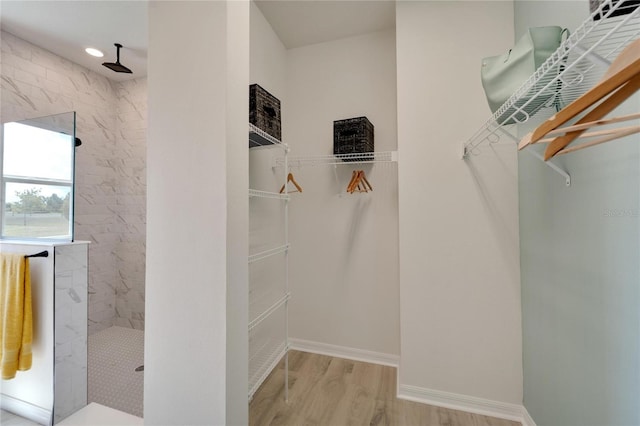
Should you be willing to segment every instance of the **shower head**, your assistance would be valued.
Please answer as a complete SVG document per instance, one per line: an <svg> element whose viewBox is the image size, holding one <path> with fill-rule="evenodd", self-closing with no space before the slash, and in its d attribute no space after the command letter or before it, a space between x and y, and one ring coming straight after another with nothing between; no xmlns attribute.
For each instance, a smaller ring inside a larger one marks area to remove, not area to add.
<svg viewBox="0 0 640 426"><path fill-rule="evenodd" d="M116 72L121 73L132 73L132 71L128 68L120 63L119 58L120 47L122 49L122 45L118 43L113 44L116 46L117 50L117 59L115 63L109 62L104 62L102 65Z"/></svg>

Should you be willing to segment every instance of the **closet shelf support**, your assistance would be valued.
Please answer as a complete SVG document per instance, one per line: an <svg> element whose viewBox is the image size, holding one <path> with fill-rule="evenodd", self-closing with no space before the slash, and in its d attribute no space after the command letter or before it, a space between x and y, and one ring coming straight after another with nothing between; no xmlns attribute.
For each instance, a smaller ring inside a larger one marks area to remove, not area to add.
<svg viewBox="0 0 640 426"><path fill-rule="evenodd" d="M542 155L536 151L532 149L528 149L526 152L538 159L557 173L564 177L566 186L570 188L571 182L571 176L564 170L550 160L546 161ZM519 139L503 128L499 128L500 131L514 141L517 146Z"/></svg>
<svg viewBox="0 0 640 426"><path fill-rule="evenodd" d="M550 160L545 161L543 156L539 153L531 149L525 151L537 158L553 170L565 178L565 183L567 187L571 187L571 176L565 171Z"/></svg>

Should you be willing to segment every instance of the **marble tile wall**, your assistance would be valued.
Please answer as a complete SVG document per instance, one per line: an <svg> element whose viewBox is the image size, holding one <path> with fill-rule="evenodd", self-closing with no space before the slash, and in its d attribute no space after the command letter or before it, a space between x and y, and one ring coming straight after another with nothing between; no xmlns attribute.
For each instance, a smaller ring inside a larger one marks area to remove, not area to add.
<svg viewBox="0 0 640 426"><path fill-rule="evenodd" d="M76 176L75 239L92 241L89 247L89 334L118 324L142 329L144 316L144 215L145 210L144 173L146 111L145 78L124 84L113 82L98 74L5 32L1 32L0 107L0 121L6 122L72 111L77 111L77 136L84 142L77 151ZM122 299L130 293L133 301L122 302L122 316L127 319L126 323L116 319L116 292Z"/></svg>
<svg viewBox="0 0 640 426"><path fill-rule="evenodd" d="M143 78L118 83L117 88L116 143L118 158L115 168L119 179L116 191L116 217L121 233L116 249L116 263L119 274L116 292L116 312L115 325L144 330L146 227L146 140L147 118L147 79Z"/></svg>
<svg viewBox="0 0 640 426"><path fill-rule="evenodd" d="M88 285L87 262L88 244L72 244L55 247L55 264L54 268L55 280L55 352L54 419L55 423L67 417L87 404L87 368L88 364L87 355L88 332L87 323L87 289Z"/></svg>

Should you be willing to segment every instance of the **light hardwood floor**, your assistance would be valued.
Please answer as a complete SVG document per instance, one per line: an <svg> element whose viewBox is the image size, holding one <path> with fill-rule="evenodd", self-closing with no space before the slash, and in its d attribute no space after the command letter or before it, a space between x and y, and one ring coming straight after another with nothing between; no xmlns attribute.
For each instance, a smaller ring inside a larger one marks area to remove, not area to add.
<svg viewBox="0 0 640 426"><path fill-rule="evenodd" d="M520 423L396 399L396 368L291 350L289 354L289 403L284 402L284 363L280 363L255 394L250 404L249 418L251 426L281 425L300 426L394 425L403 426L520 426Z"/></svg>

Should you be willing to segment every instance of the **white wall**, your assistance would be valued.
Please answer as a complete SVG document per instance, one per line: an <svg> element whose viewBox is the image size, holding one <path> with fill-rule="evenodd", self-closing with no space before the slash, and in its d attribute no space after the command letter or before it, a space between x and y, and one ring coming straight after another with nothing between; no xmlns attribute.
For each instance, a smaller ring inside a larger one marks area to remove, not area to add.
<svg viewBox="0 0 640 426"><path fill-rule="evenodd" d="M286 103L285 99L286 79L286 49L278 37L273 30L271 26L255 3L251 1L250 8L250 84L257 83L279 99L282 103Z"/></svg>
<svg viewBox="0 0 640 426"><path fill-rule="evenodd" d="M581 2L569 0L514 0L514 26L516 39L518 39L531 27L556 25L564 28L568 28L571 34L576 30L591 13L589 2Z"/></svg>
<svg viewBox="0 0 640 426"><path fill-rule="evenodd" d="M227 311L226 425L248 425L247 389L248 377L248 272L247 262L248 256L248 219L249 212L247 191L248 185L248 149L247 114L249 107L249 100L247 94L247 84L249 80L250 10L248 2L232 2L227 5L228 36L227 41L227 181Z"/></svg>
<svg viewBox="0 0 640 426"><path fill-rule="evenodd" d="M392 359L399 354L399 331L397 169L396 164L349 165L296 168L294 163L293 173L305 192L293 195L290 205L290 287L292 292L289 327L291 338L377 353ZM333 121L352 117L367 116L375 128L375 151L391 151L396 149L396 83L395 32L391 29L385 31L287 50L286 85L286 102L283 106L283 127L292 156L309 155L329 155L333 153ZM364 169L375 191L368 194L346 194L346 188L354 169Z"/></svg>
<svg viewBox="0 0 640 426"><path fill-rule="evenodd" d="M490 116L480 82L481 57L496 55L513 44L513 2L476 1L460 2L397 2L398 120L400 249L401 359L399 381L401 394L436 395L444 391L503 403L522 404L522 364L519 265L517 169L515 146L498 144L463 162L460 147Z"/></svg>
<svg viewBox="0 0 640 426"><path fill-rule="evenodd" d="M283 107L287 105L286 92L286 49L273 30L258 7L251 1L250 13L250 84L258 84L278 99ZM283 207L280 203L264 200L252 199L250 208L251 214L250 220L251 226L250 244L252 253L269 248L280 244L284 237ZM274 171L272 167L272 158L284 155L282 149L277 147L266 147L249 149L250 188L254 189L277 192L284 181L282 170ZM273 280L282 281L281 277L277 278L273 275L282 271L281 264L281 259L270 261L252 265L252 284L259 285L255 279ZM268 268L270 272L260 274L254 268ZM287 143L286 129L282 128L282 140ZM283 115L283 123L288 120Z"/></svg>
<svg viewBox="0 0 640 426"><path fill-rule="evenodd" d="M522 277L524 405L538 425L640 425L640 407L638 403L640 392L640 290L639 283L640 229L640 136L633 135L553 159L571 174L571 187L566 187L562 178L538 160L523 152L519 156L521 260ZM569 28L573 32L590 14L588 2L517 1L515 5L516 33L522 33L530 26L557 25ZM640 111L640 95L636 94L611 113L610 118ZM524 135L554 112L549 111L536 117L538 123L528 123L518 128L520 135ZM614 46L605 42L601 55Z"/></svg>
<svg viewBox="0 0 640 426"><path fill-rule="evenodd" d="M258 84L278 99L281 103L281 110L287 105L286 92L286 49L273 30L258 7L251 1L250 15L250 84ZM272 159L283 154L282 149L271 147L264 148L254 148L249 151L250 188L268 191L277 192L283 182L282 171L272 171ZM267 235L258 235L252 231L251 244L271 243L273 247L274 241L269 238L277 234L282 239L283 231L283 225L280 219L282 211L272 203L266 203L267 210L277 209L277 219L263 209L259 200L252 200L251 212L252 230L263 230L276 224L274 229ZM286 128L282 128L282 141L287 142ZM289 119L283 116L281 121L285 122Z"/></svg>
<svg viewBox="0 0 640 426"><path fill-rule="evenodd" d="M231 399L246 402L246 390L229 393L233 388L229 382L246 383L246 373L230 371L227 355L228 333L239 333L246 324L228 323L237 319L229 310L227 288L237 284L244 289L242 264L246 270L246 254L232 244L246 247L246 224L228 217L246 215L228 191L237 190L246 198L246 178L239 181L237 188L227 180L234 175L246 176L246 160L240 161L236 151L228 149L230 145L247 148L246 104L239 101L238 87L248 85L248 13L233 12L225 2L151 2L149 7L148 118L147 183L148 205L146 290L145 371L145 424L220 424L242 422L242 414L227 412ZM228 51L233 48L247 50L245 64ZM247 354L241 350L233 354L239 363L247 363ZM239 25L247 35L244 41L233 28ZM242 263L235 264L229 256L237 256ZM243 115L242 125L234 120ZM234 173L228 167L238 167Z"/></svg>

